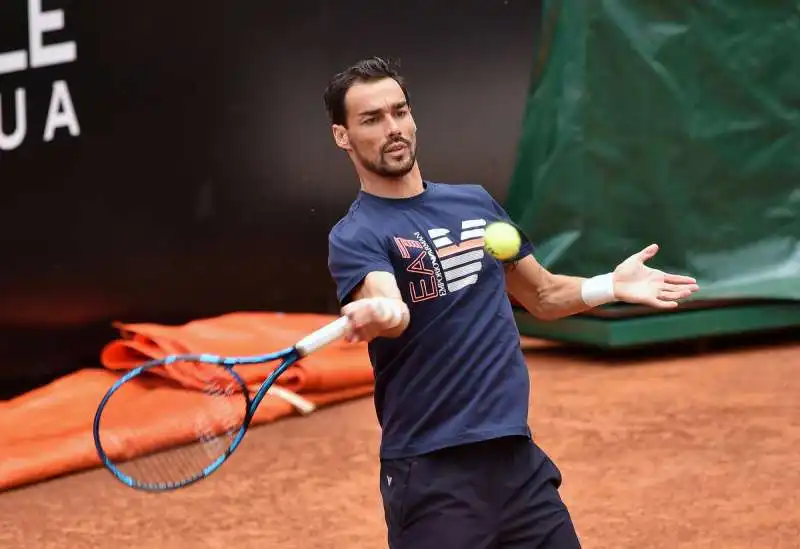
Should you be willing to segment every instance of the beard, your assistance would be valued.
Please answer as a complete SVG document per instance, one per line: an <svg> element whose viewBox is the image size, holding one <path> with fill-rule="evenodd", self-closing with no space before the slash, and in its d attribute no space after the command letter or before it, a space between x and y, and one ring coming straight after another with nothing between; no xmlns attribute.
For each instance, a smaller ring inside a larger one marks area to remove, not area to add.
<svg viewBox="0 0 800 549"><path fill-rule="evenodd" d="M416 148L410 141L403 139L396 139L384 145L377 160L372 160L367 158L360 154L358 155L364 168L373 173L382 177L393 179L397 179L401 178L410 172L414 167L416 160ZM397 161L391 158L392 153L386 151L387 148L398 143L406 144L406 150L407 158Z"/></svg>

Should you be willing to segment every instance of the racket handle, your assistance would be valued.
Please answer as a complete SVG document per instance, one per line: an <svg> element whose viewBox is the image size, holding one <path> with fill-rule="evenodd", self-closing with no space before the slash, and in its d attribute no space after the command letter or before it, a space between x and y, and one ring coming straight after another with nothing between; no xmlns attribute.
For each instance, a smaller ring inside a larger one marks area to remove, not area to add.
<svg viewBox="0 0 800 549"><path fill-rule="evenodd" d="M305 337L295 344L295 348L300 356L306 356L340 338L345 334L349 324L349 319L346 317L340 317L335 321L312 333Z"/></svg>

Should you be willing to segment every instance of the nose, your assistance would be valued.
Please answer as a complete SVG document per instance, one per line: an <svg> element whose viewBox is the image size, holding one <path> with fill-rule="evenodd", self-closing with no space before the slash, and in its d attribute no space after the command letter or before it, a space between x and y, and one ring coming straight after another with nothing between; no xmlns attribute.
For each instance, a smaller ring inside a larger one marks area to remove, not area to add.
<svg viewBox="0 0 800 549"><path fill-rule="evenodd" d="M400 134L401 132L398 124L394 117L391 116L387 117L388 121L387 126L387 133L391 136L395 136Z"/></svg>

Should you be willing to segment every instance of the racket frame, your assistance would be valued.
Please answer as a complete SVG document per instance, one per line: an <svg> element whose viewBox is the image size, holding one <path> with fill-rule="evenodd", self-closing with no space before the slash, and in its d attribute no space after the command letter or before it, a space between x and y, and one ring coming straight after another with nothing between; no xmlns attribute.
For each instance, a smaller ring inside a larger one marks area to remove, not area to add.
<svg viewBox="0 0 800 549"><path fill-rule="evenodd" d="M128 487L149 492L161 492L183 488L206 478L218 469L233 453L240 445L260 404L269 390L281 375L300 359L313 353L344 335L349 325L348 317L341 317L303 338L290 347L269 354L244 356L223 356L212 354L175 354L146 362L132 369L112 384L99 403L93 422L93 434L96 451L103 466L111 472L114 477ZM171 364L178 362L195 362L223 367L239 383L246 403L245 414L241 426L228 447L221 455L195 475L177 483L142 484L119 470L103 448L100 437L102 415L109 400L124 384L154 368ZM281 362L262 383L252 399L246 384L234 368L240 366L264 364L281 360Z"/></svg>

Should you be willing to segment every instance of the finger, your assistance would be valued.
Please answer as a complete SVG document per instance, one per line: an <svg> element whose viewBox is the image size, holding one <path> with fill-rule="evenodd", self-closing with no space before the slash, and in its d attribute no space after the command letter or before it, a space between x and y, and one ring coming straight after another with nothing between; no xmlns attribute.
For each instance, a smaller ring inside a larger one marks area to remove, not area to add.
<svg viewBox="0 0 800 549"><path fill-rule="evenodd" d="M354 329L353 334L353 342L368 342L375 338L375 330L371 324L365 324L363 327Z"/></svg>
<svg viewBox="0 0 800 549"><path fill-rule="evenodd" d="M359 341L359 337L351 323L346 329L344 339L349 343L355 343Z"/></svg>
<svg viewBox="0 0 800 549"><path fill-rule="evenodd" d="M659 246L656 244L651 244L642 250L637 254L640 260L644 262L655 256L659 249Z"/></svg>
<svg viewBox="0 0 800 549"><path fill-rule="evenodd" d="M341 315L345 316L349 319L351 324L355 321L359 308L357 302L351 302L344 306L341 310Z"/></svg>
<svg viewBox="0 0 800 549"><path fill-rule="evenodd" d="M687 276L668 273L665 273L664 279L666 283L679 284L696 284L697 282L695 278Z"/></svg>
<svg viewBox="0 0 800 549"><path fill-rule="evenodd" d="M367 325L365 328L361 329L356 332L357 339L355 340L358 342L364 342L368 343L374 339L380 334L380 330L371 325Z"/></svg>
<svg viewBox="0 0 800 549"><path fill-rule="evenodd" d="M678 307L678 302L673 300L668 300L656 299L649 303L653 307L661 309L669 309Z"/></svg>
<svg viewBox="0 0 800 549"><path fill-rule="evenodd" d="M381 317L385 312L381 306L380 302L369 300L361 300L351 303L343 309L343 313L349 318L351 322L357 329L376 321L380 321Z"/></svg>
<svg viewBox="0 0 800 549"><path fill-rule="evenodd" d="M355 334L360 336L360 332L367 326L369 326L371 320L368 313L363 310L356 310L347 315L350 321L350 325L351 329Z"/></svg>
<svg viewBox="0 0 800 549"><path fill-rule="evenodd" d="M351 301L345 305L341 307L341 315L346 316L359 308L360 304L356 301Z"/></svg>
<svg viewBox="0 0 800 549"><path fill-rule="evenodd" d="M667 291L685 293L690 294L699 289L699 287L695 284L671 284L667 283L662 285L662 291Z"/></svg>
<svg viewBox="0 0 800 549"><path fill-rule="evenodd" d="M665 290L660 293L658 299L663 300L676 300L685 298L690 296L692 292L686 291L673 291Z"/></svg>

